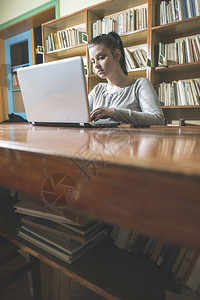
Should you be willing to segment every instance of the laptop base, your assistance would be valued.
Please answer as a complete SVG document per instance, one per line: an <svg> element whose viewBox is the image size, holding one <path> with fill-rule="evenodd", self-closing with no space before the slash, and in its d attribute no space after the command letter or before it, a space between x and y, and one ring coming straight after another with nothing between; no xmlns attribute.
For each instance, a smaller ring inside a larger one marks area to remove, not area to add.
<svg viewBox="0 0 200 300"><path fill-rule="evenodd" d="M67 127L88 128L110 128L117 127L121 124L116 122L104 123L97 123L93 122L85 123L71 123L53 122L31 122L32 125L37 126L41 126L58 127Z"/></svg>

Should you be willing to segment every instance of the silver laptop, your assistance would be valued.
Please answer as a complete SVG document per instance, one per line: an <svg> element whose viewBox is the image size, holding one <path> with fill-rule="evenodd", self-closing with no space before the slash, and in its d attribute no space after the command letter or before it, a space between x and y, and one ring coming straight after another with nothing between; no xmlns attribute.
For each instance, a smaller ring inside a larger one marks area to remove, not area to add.
<svg viewBox="0 0 200 300"><path fill-rule="evenodd" d="M84 67L82 57L78 56L77 57L69 58L46 63L22 68L18 69L18 77L27 118L29 122L35 125L87 126L116 126L120 123L108 121L110 119L100 120L97 122L90 122L90 117Z"/></svg>

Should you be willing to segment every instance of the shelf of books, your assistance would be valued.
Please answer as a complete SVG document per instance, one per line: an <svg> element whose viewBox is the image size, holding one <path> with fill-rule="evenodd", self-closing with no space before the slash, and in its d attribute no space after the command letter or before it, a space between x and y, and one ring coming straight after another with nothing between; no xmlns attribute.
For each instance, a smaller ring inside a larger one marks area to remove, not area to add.
<svg viewBox="0 0 200 300"><path fill-rule="evenodd" d="M155 1L152 6L152 27L150 41L151 39L151 56L152 68L150 74L150 79L154 86L158 94L160 102L163 106L163 110L165 117L169 121L182 119L193 120L200 120L199 114L200 94L200 10L198 5L198 1L194 0L188 1L180 0L178 1Z"/></svg>
<svg viewBox="0 0 200 300"><path fill-rule="evenodd" d="M142 253L144 244L149 238L142 235L138 236L138 245L134 248L132 244L133 251L128 251L121 243L128 245L128 241L122 243L120 235L113 240L113 236L108 238L108 226L94 220L83 227L71 221L60 217L46 210L41 209L39 215L35 202L30 205L30 201L22 201L18 202L11 198L1 198L1 223L5 225L1 229L0 234L22 249L62 272L74 280L87 287L106 299L133 299L134 296L137 299L160 300L165 299L165 290L168 289L175 292L179 291L180 287L173 279L169 279L167 272L161 268L152 260L146 254ZM17 213L10 208L13 204ZM7 216L4 211L8 212Z"/></svg>
<svg viewBox="0 0 200 300"><path fill-rule="evenodd" d="M67 17L63 17L46 23L42 25L42 34L43 44L45 48L44 61L46 62L78 55L82 56L86 56L86 48L85 41L87 43L85 9L78 12L73 14L72 14Z"/></svg>
<svg viewBox="0 0 200 300"><path fill-rule="evenodd" d="M157 1L152 1L152 5L153 13L152 11L153 22L153 26L165 25L173 23L193 18L200 16L199 0L177 0L165 1L155 0Z"/></svg>
<svg viewBox="0 0 200 300"><path fill-rule="evenodd" d="M171 244L165 241L143 234L136 230L131 230L116 225L112 226L90 218L71 209L66 218L46 207L34 198L34 202L28 195L20 194L14 197L8 196L1 197L0 209L1 222L0 235L7 239L28 253L63 273L106 299L137 299L160 300L168 299L167 294L176 295L184 289L194 296L199 292L200 283L199 278L199 266L200 260L199 251L184 246Z"/></svg>
<svg viewBox="0 0 200 300"><path fill-rule="evenodd" d="M110 0L90 7L73 14L60 18L42 25L43 45L45 46L44 61L46 62L78 55L83 56L85 63L85 67L88 71L87 73L88 91L90 91L99 80L93 76L94 74L92 66L88 58L87 41L96 35L106 33L112 30L119 33L123 41L126 53L127 68L130 75L136 77L147 76L146 66L147 64L147 29L148 1L136 1L132 2L127 0L123 2L116 0L114 2Z"/></svg>
<svg viewBox="0 0 200 300"><path fill-rule="evenodd" d="M149 0L133 1L108 0L77 12L46 23L42 25L43 44L45 47L44 62L80 55L84 58L88 76L87 83L89 93L99 80L94 76L93 68L88 56L87 41L99 34L107 33L112 30L117 32L121 36L125 49L127 68L130 76L137 77L148 77L158 91L158 85L175 86L174 81L183 81L184 89L184 96L187 100L182 103L176 99L170 100L161 98L160 101L166 106L171 108L172 115L174 115L175 104L179 106L180 118L182 118L180 107L184 105L191 105L198 110L200 96L199 87L200 53L200 12L198 0L156 1ZM195 81L195 88L190 86L189 80ZM196 114L192 115L190 109L190 115L184 116L196 119ZM147 66L151 60L151 69ZM175 91L173 91L171 97L172 98ZM168 111L164 109L164 114ZM169 118L169 109L167 115Z"/></svg>

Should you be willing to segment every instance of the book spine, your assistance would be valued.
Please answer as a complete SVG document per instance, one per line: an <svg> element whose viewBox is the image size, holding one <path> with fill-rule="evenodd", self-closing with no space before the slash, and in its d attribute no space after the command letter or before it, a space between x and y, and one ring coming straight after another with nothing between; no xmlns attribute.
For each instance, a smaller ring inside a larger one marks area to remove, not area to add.
<svg viewBox="0 0 200 300"><path fill-rule="evenodd" d="M191 289L196 292L200 284L200 257L199 255L193 267L188 279L185 284L185 285Z"/></svg>
<svg viewBox="0 0 200 300"><path fill-rule="evenodd" d="M176 283L181 284L185 274L187 270L194 255L195 251L191 249L189 249L186 254L176 274L175 275L174 279Z"/></svg>
<svg viewBox="0 0 200 300"><path fill-rule="evenodd" d="M183 259L186 254L187 250L185 247L182 247L180 250L178 255L173 265L172 264L171 273L175 274Z"/></svg>
<svg viewBox="0 0 200 300"><path fill-rule="evenodd" d="M162 240L158 240L158 241L151 256L151 260L154 261L156 261L160 253L163 246L164 246L164 242Z"/></svg>
<svg viewBox="0 0 200 300"><path fill-rule="evenodd" d="M188 16L188 11L187 4L187 0L183 0L183 5L185 17L187 20Z"/></svg>
<svg viewBox="0 0 200 300"><path fill-rule="evenodd" d="M188 268L183 278L182 283L182 284L186 284L187 286L187 283L192 272L199 258L200 254L200 253L197 249L197 251L195 251L194 255Z"/></svg>
<svg viewBox="0 0 200 300"><path fill-rule="evenodd" d="M164 259L164 258L166 255L169 249L169 245L165 243L163 246L157 259L156 264L160 266Z"/></svg>

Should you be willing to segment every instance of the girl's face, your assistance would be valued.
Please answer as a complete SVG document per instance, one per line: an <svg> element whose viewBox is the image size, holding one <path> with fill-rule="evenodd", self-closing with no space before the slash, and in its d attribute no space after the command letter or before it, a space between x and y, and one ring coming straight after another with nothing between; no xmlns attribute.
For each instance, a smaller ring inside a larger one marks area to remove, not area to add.
<svg viewBox="0 0 200 300"><path fill-rule="evenodd" d="M121 56L121 51L118 49L115 50L114 55L111 52L109 48L107 48L104 44L100 44L94 46L89 49L89 53L91 62L94 64L95 71L99 77L103 78L110 78L114 75L116 75L116 73L120 67L119 61Z"/></svg>

